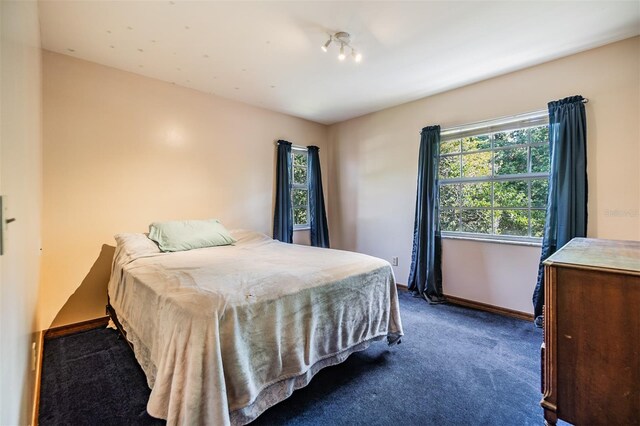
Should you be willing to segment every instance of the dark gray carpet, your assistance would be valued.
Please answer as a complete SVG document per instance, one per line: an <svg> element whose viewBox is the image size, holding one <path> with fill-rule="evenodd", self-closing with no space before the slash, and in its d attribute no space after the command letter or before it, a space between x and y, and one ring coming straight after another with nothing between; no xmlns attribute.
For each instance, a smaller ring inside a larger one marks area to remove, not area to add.
<svg viewBox="0 0 640 426"><path fill-rule="evenodd" d="M401 291L401 312L405 334L401 345L389 348L381 342L372 345L368 350L354 354L343 364L322 370L306 388L297 391L288 399L265 412L254 424L262 425L349 424L385 425L400 423L404 425L478 425L482 424L539 425L543 423L540 399L539 353L542 334L532 323L450 305L429 305L423 300ZM40 407L40 425L82 425L87 424L120 425L163 424L147 415L145 408L149 393L144 375L128 347L113 330L101 329L50 340L45 342Z"/></svg>

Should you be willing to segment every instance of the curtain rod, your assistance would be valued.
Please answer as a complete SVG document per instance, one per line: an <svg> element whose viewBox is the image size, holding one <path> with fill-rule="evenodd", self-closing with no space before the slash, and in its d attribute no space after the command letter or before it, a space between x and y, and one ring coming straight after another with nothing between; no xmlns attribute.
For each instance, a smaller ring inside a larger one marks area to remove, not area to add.
<svg viewBox="0 0 640 426"><path fill-rule="evenodd" d="M485 120L444 129L441 132L441 136L477 128L488 127L488 123L494 124L503 122L507 123L510 121L524 120L528 118L533 118L548 114L548 109L544 109L527 113L520 114L498 118L496 119ZM589 99L584 98L581 103L588 103ZM418 132L421 133L422 129Z"/></svg>
<svg viewBox="0 0 640 426"><path fill-rule="evenodd" d="M292 143L291 145L293 149L305 150L309 149L306 146L302 146L298 145ZM277 146L278 145L278 141L275 141L274 144L275 145Z"/></svg>

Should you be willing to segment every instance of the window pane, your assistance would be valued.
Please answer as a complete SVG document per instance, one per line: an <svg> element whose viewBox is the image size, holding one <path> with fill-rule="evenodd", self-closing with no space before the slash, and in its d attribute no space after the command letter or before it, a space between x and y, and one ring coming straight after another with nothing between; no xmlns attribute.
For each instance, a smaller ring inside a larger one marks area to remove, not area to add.
<svg viewBox="0 0 640 426"><path fill-rule="evenodd" d="M466 210L462 210L462 231L467 232L488 234L492 234L491 211L489 210Z"/></svg>
<svg viewBox="0 0 640 426"><path fill-rule="evenodd" d="M545 207L547 202L548 186L548 180L546 179L531 180L531 203L532 207Z"/></svg>
<svg viewBox="0 0 640 426"><path fill-rule="evenodd" d="M296 184L306 184L307 182L307 169L303 167L298 167L294 166L293 169L293 182Z"/></svg>
<svg viewBox="0 0 640 426"><path fill-rule="evenodd" d="M458 139L456 140L448 141L440 143L440 154L456 153L460 152L460 145L461 141Z"/></svg>
<svg viewBox="0 0 640 426"><path fill-rule="evenodd" d="M439 178L442 179L460 178L460 156L456 155L457 156L441 157L439 164Z"/></svg>
<svg viewBox="0 0 640 426"><path fill-rule="evenodd" d="M488 135L482 135L478 136L475 136L462 139L462 148L465 152L469 151L473 151L483 149L487 149L491 147L490 140Z"/></svg>
<svg viewBox="0 0 640 426"><path fill-rule="evenodd" d="M546 124L545 126L541 126L532 128L530 129L531 139L531 143L535 143L548 142L548 127Z"/></svg>
<svg viewBox="0 0 640 426"><path fill-rule="evenodd" d="M527 148L515 148L511 149L499 150L495 152L495 159L494 161L495 173L497 175L522 174L527 173Z"/></svg>
<svg viewBox="0 0 640 426"><path fill-rule="evenodd" d="M482 183L478 183L462 184L462 205L465 207L491 207L491 182L484 182Z"/></svg>
<svg viewBox="0 0 640 426"><path fill-rule="evenodd" d="M528 207L528 185L526 180L519 180L515 181L494 182L494 207Z"/></svg>
<svg viewBox="0 0 640 426"><path fill-rule="evenodd" d="M472 177L491 176L491 152L480 152L482 153L470 154L462 155L463 163L463 177Z"/></svg>
<svg viewBox="0 0 640 426"><path fill-rule="evenodd" d="M496 234L503 235L524 236L528 235L528 210L500 210L496 209L494 212L494 218L495 222Z"/></svg>
<svg viewBox="0 0 640 426"><path fill-rule="evenodd" d="M531 227L532 237L544 237L545 214L545 210L532 210L531 215Z"/></svg>
<svg viewBox="0 0 640 426"><path fill-rule="evenodd" d="M438 175L441 180L439 191L440 223L442 231L538 238L543 236L548 187L547 175L550 169L549 140L549 129L548 124L506 131L474 135L441 143L440 169ZM544 176L534 178L533 173ZM460 180L454 184L450 179Z"/></svg>
<svg viewBox="0 0 640 426"><path fill-rule="evenodd" d="M544 172L549 172L550 154L549 149L549 145L543 145L545 146L531 147L531 173Z"/></svg>
<svg viewBox="0 0 640 426"><path fill-rule="evenodd" d="M456 184L457 185L440 185L440 206L445 207L455 207L459 206L460 202L460 186Z"/></svg>
<svg viewBox="0 0 640 426"><path fill-rule="evenodd" d="M293 165L296 166L301 166L306 167L307 165L307 158L308 156L306 152L302 153L293 152Z"/></svg>
<svg viewBox="0 0 640 426"><path fill-rule="evenodd" d="M305 189L293 189L292 192L292 202L293 206L302 206L306 208L307 204L307 199L308 191Z"/></svg>
<svg viewBox="0 0 640 426"><path fill-rule="evenodd" d="M293 212L294 218L294 225L304 225L308 224L307 215L307 211L306 207L301 207L297 208L294 208Z"/></svg>
<svg viewBox="0 0 640 426"><path fill-rule="evenodd" d="M502 132L494 134L494 147L500 147L518 144L524 144L528 143L527 130L525 129L521 129L508 132Z"/></svg>
<svg viewBox="0 0 640 426"><path fill-rule="evenodd" d="M441 231L459 231L459 227L460 209L442 209L440 212L440 223Z"/></svg>

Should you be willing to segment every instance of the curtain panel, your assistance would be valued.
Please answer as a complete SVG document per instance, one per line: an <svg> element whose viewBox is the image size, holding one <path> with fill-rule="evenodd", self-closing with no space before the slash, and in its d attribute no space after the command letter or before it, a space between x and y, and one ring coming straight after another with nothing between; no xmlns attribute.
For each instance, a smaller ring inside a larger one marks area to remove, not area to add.
<svg viewBox="0 0 640 426"><path fill-rule="evenodd" d="M586 237L587 225L587 197L588 193L587 180L586 114L582 96L577 95L548 103L549 115L550 171L546 218L538 276L533 296L535 322L537 326L542 326L542 313L544 302L544 268L542 262L575 237Z"/></svg>
<svg viewBox="0 0 640 426"><path fill-rule="evenodd" d="M441 240L439 220L439 205L438 172L440 145L440 126L431 126L422 128L419 154L417 188L411 268L407 287L416 295L420 295L431 303L440 303L444 302L442 290L441 250Z"/></svg>
<svg viewBox="0 0 640 426"><path fill-rule="evenodd" d="M321 169L319 158L319 148L316 146L308 146L308 171L309 193L310 232L310 241L312 246L329 248L329 236L323 191Z"/></svg>
<svg viewBox="0 0 640 426"><path fill-rule="evenodd" d="M280 139L277 144L276 183L276 190L273 233L273 238L286 243L292 243L293 239L293 217L291 195L291 143Z"/></svg>

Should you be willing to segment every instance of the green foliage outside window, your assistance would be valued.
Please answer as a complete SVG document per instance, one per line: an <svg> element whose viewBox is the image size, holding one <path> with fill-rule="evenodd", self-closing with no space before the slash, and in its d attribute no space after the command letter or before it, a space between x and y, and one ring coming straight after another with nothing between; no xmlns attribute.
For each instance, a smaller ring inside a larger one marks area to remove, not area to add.
<svg viewBox="0 0 640 426"><path fill-rule="evenodd" d="M440 221L441 231L449 231L453 232L460 231L460 209L441 209L440 214Z"/></svg>
<svg viewBox="0 0 640 426"><path fill-rule="evenodd" d="M548 189L548 179L540 179L538 180L531 180L531 204L533 208L542 208L544 209L547 203Z"/></svg>
<svg viewBox="0 0 640 426"><path fill-rule="evenodd" d="M494 141L494 147L507 147L505 146L524 144L528 143L528 137L526 128L521 130L516 130L509 132L505 132L497 133L493 135Z"/></svg>
<svg viewBox="0 0 640 426"><path fill-rule="evenodd" d="M491 214L491 210L462 210L461 216L462 230L464 232L490 234L492 229Z"/></svg>
<svg viewBox="0 0 640 426"><path fill-rule="evenodd" d="M292 199L294 226L303 226L308 225L309 221L308 214L308 200L307 151L292 151L292 179L293 181L291 195Z"/></svg>
<svg viewBox="0 0 640 426"><path fill-rule="evenodd" d="M457 153L461 151L461 140L457 139L459 140L446 141L442 142L440 146L440 155L444 154Z"/></svg>
<svg viewBox="0 0 640 426"><path fill-rule="evenodd" d="M302 208L294 208L293 211L294 221L294 225L304 225L308 224L307 209L306 207Z"/></svg>
<svg viewBox="0 0 640 426"><path fill-rule="evenodd" d="M440 159L439 170L439 179L451 179L460 177L461 166L460 161L460 156L451 156L447 157L443 157Z"/></svg>
<svg viewBox="0 0 640 426"><path fill-rule="evenodd" d="M307 200L307 195L308 191L304 189L292 189L292 194L293 206L299 207L303 207L307 205L308 201Z"/></svg>
<svg viewBox="0 0 640 426"><path fill-rule="evenodd" d="M293 159L292 163L293 167L293 180L294 184L299 184L306 185L307 181L307 157L306 153L300 153L294 152L292 155Z"/></svg>
<svg viewBox="0 0 640 426"><path fill-rule="evenodd" d="M548 125L534 127L462 138L441 143L439 168L440 190L440 225L442 231L529 237L543 237L548 188L549 156Z"/></svg>
<svg viewBox="0 0 640 426"><path fill-rule="evenodd" d="M539 146L535 147L531 147L531 173L541 172L548 173L550 163L549 150L548 146Z"/></svg>
<svg viewBox="0 0 640 426"><path fill-rule="evenodd" d="M489 135L483 135L479 136L468 137L461 139L462 149L463 152L475 151L485 149L491 148L491 143Z"/></svg>
<svg viewBox="0 0 640 426"><path fill-rule="evenodd" d="M531 215L531 226L532 232L531 236L536 237L543 238L544 234L545 217L546 213L544 210L532 210Z"/></svg>
<svg viewBox="0 0 640 426"><path fill-rule="evenodd" d="M293 155L293 165L306 168L307 166L307 154L306 152L302 153L299 153L294 151L292 155Z"/></svg>
<svg viewBox="0 0 640 426"><path fill-rule="evenodd" d="M496 230L495 234L504 235L523 236L527 236L529 232L528 229L528 212L525 210L496 210L494 224Z"/></svg>
<svg viewBox="0 0 640 426"><path fill-rule="evenodd" d="M528 172L527 165L527 147L523 148L513 148L495 151L494 158L494 167L495 175L508 175L523 174Z"/></svg>
<svg viewBox="0 0 640 426"><path fill-rule="evenodd" d="M502 181L494 183L494 207L515 207L524 208L528 207L528 181L524 180L517 180L513 181Z"/></svg>
<svg viewBox="0 0 640 426"><path fill-rule="evenodd" d="M462 161L463 177L476 177L491 176L491 152L485 152L471 153L462 155Z"/></svg>
<svg viewBox="0 0 640 426"><path fill-rule="evenodd" d="M462 207L491 207L491 182L482 182L480 183L467 183L461 184L462 194Z"/></svg>

